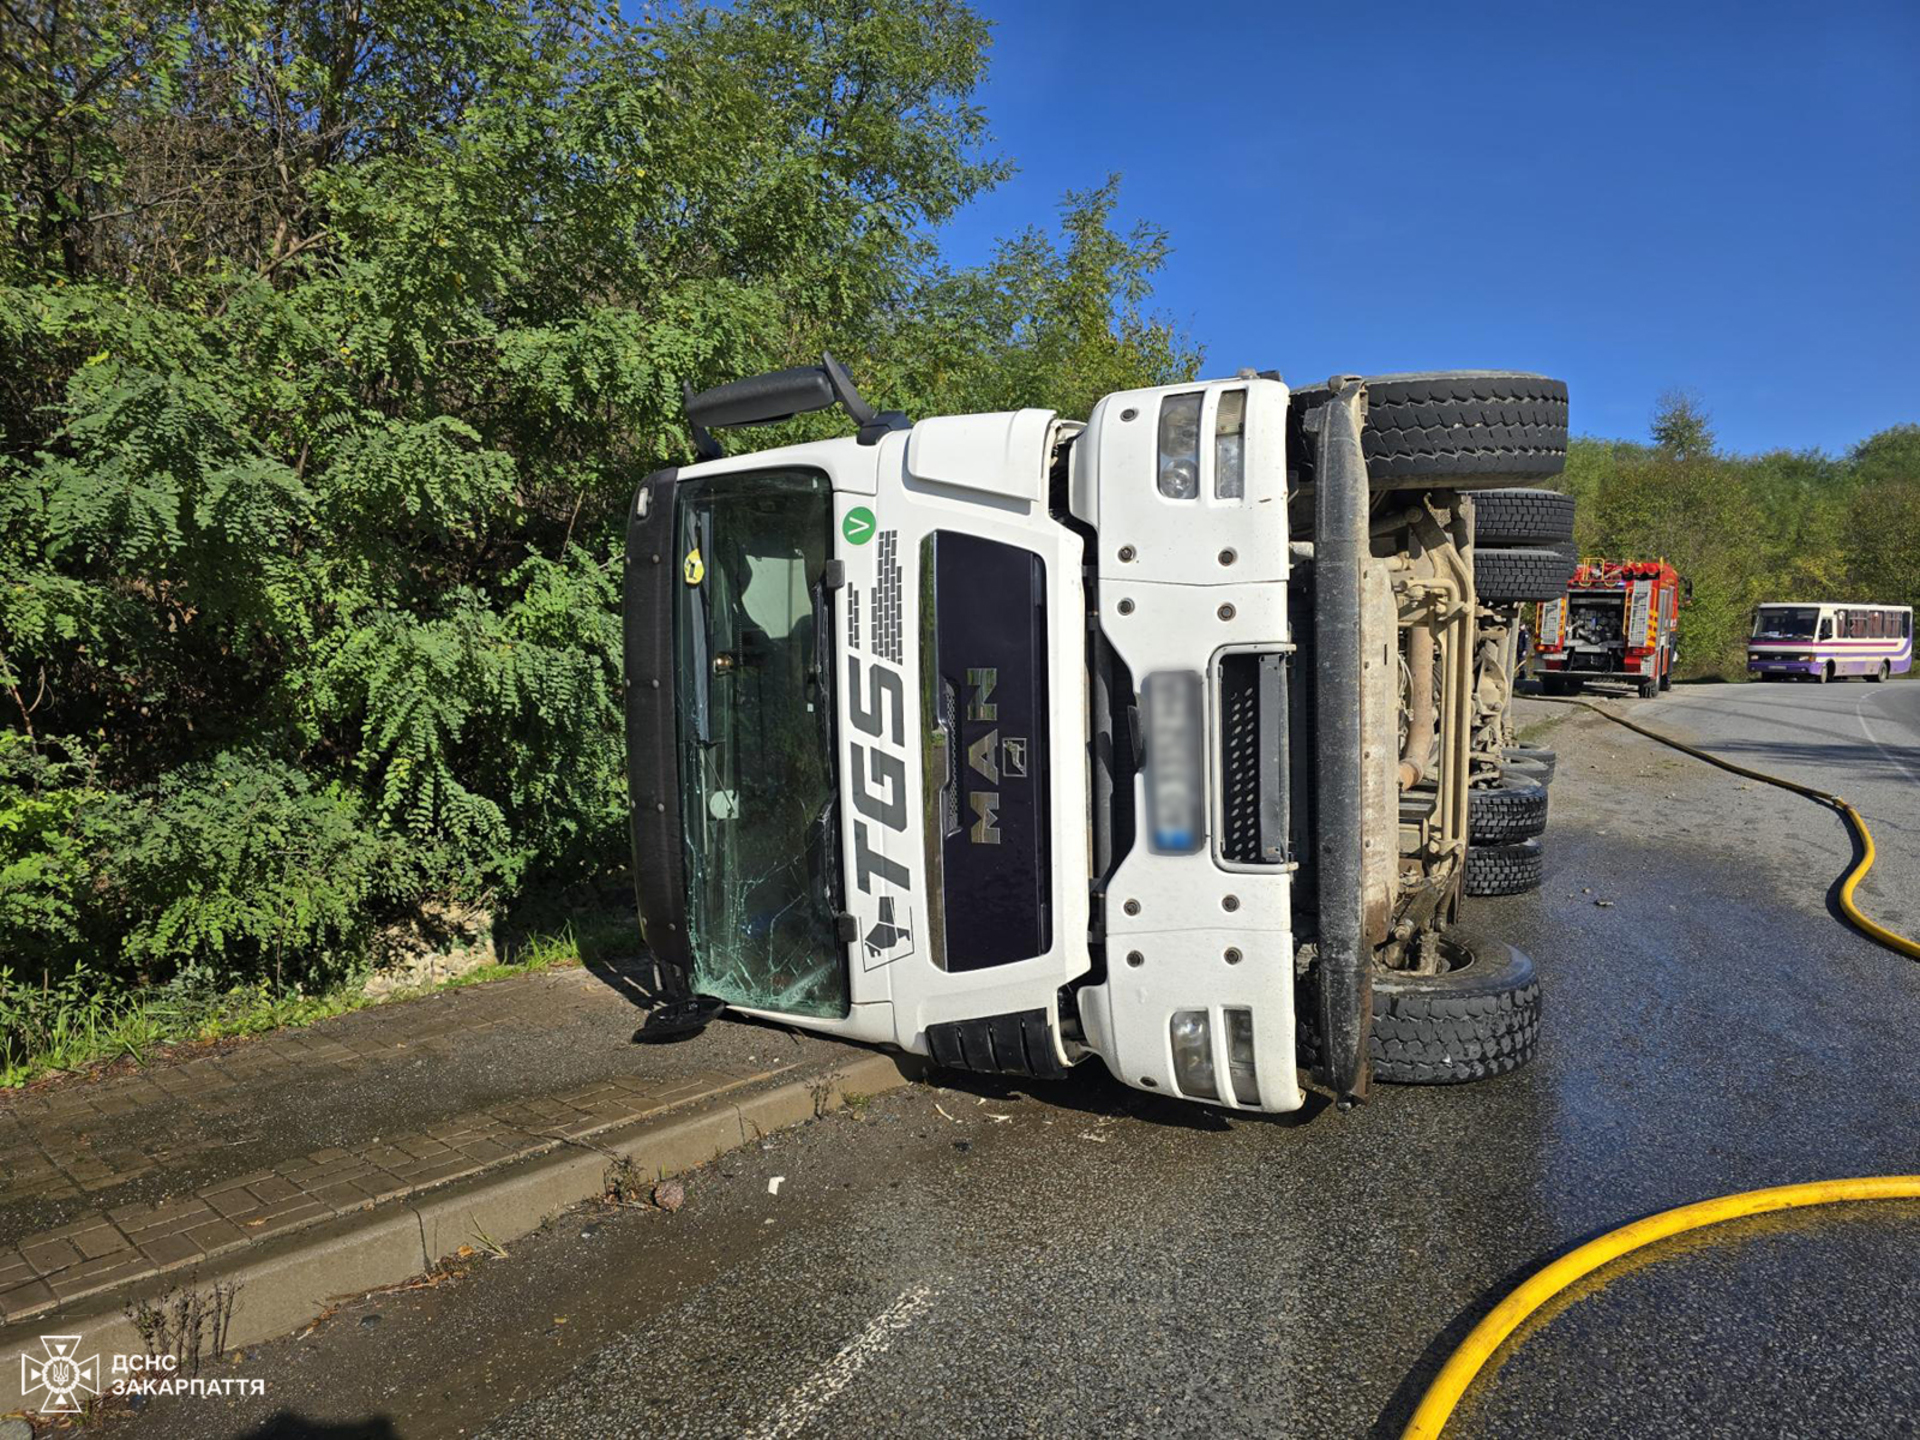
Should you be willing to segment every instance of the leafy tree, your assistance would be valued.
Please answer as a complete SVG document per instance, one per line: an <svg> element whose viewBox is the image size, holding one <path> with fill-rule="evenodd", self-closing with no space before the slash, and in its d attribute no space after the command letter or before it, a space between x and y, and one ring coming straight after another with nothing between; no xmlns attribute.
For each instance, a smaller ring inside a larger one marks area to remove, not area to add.
<svg viewBox="0 0 1920 1440"><path fill-rule="evenodd" d="M1659 396L1651 426L1653 442L1659 450L1683 461L1703 458L1714 453L1715 441L1709 415L1697 396L1687 390L1669 389Z"/></svg>
<svg viewBox="0 0 1920 1440"><path fill-rule="evenodd" d="M1186 372L1191 348L1143 311L1166 238L1150 228L1113 233L1114 184L1067 199L1063 239L1023 234L977 273L936 263L935 227L1005 174L972 96L986 68L987 24L953 0L753 0L637 16L556 0L497 7L458 0L44 0L0 12L0 708L35 780L30 802L9 812L7 934L39 927L125 977L340 974L382 920L426 896L512 897L617 872L625 861L617 595L622 514L638 476L686 457L681 390L801 361L829 347L853 362L876 400L922 412L980 403L1085 406L1098 390Z"/></svg>

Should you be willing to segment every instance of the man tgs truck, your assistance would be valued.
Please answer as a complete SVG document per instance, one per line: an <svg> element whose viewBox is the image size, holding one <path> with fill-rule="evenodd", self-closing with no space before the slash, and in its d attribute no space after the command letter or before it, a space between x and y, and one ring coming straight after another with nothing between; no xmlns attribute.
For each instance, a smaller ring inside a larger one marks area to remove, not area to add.
<svg viewBox="0 0 1920 1440"><path fill-rule="evenodd" d="M1304 1070L1344 1105L1365 1098L1371 1080L1446 1082L1502 1073L1526 1061L1537 1036L1540 991L1525 954L1457 927L1467 850L1476 606L1472 492L1555 474L1565 459L1566 387L1535 375L1469 372L1357 378L1292 390L1271 372L1106 395L1083 423L1043 409L908 419L869 407L831 356L817 365L732 382L687 399L698 462L647 477L629 513L624 600L627 728L636 886L644 933L669 994L986 1072L1050 1077L1093 1055L1128 1086L1230 1108L1278 1112L1302 1105ZM710 432L839 406L857 434L726 456Z"/></svg>

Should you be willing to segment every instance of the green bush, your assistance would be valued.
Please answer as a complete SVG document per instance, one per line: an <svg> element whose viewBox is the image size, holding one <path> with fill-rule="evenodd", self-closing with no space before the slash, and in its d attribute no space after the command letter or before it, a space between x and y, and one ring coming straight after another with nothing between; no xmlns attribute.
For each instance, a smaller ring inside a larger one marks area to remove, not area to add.
<svg viewBox="0 0 1920 1440"><path fill-rule="evenodd" d="M517 901L625 882L618 598L624 509L641 475L687 456L681 392L836 351L881 403L921 414L986 402L1084 408L1090 389L1189 375L1191 347L1143 310L1166 240L1151 228L1115 233L1113 184L1067 199L1059 241L1033 230L976 271L938 265L932 229L1005 174L972 97L986 66L988 24L954 0L759 0L618 12L554 0L504 7L370 0L349 24L320 0L51 0L10 20L0 115L0 642L0 938L24 1032L52 1035L50 1014L112 1034L122 987L147 984L160 1005L265 980L278 996L352 975L381 927L428 899ZM827 434L842 421L815 415L792 433Z"/></svg>
<svg viewBox="0 0 1920 1440"><path fill-rule="evenodd" d="M189 981L218 988L266 978L284 983L287 973L316 989L341 980L365 958L372 916L381 901L396 899L389 842L368 828L364 801L341 782L315 785L296 767L258 755L227 753L172 770L151 792L134 796L103 863L115 897L129 922L121 948L124 961L144 978Z"/></svg>
<svg viewBox="0 0 1920 1440"><path fill-rule="evenodd" d="M95 782L96 769L85 749L72 740L36 743L18 731L0 730L0 957L24 973L46 977L69 970L83 953L89 927L97 920L96 860L113 806L112 797Z"/></svg>

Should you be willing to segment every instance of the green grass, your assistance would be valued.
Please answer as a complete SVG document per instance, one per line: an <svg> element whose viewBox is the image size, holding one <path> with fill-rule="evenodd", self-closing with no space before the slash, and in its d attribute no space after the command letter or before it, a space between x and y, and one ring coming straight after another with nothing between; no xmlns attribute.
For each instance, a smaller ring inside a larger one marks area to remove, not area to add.
<svg viewBox="0 0 1920 1440"><path fill-rule="evenodd" d="M17 1088L54 1073L76 1071L126 1058L144 1066L155 1051L167 1045L251 1036L307 1025L362 1008L406 1001L439 991L575 965L631 950L638 936L631 918L596 915L563 921L554 929L523 932L504 948L505 958L434 986L398 991L374 1001L352 985L310 995L292 991L275 994L266 983L218 992L187 993L171 987L130 992L107 989L104 982L82 973L50 989L25 983L0 968L0 1088Z"/></svg>

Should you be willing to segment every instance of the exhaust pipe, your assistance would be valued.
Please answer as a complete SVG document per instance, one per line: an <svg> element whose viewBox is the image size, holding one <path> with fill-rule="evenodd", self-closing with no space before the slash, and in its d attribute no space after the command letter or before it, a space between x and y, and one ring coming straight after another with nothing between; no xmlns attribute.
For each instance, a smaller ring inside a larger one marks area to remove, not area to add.
<svg viewBox="0 0 1920 1440"><path fill-rule="evenodd" d="M1368 552L1368 481L1360 441L1362 385L1355 379L1333 381L1334 396L1317 413L1314 627L1316 669L1318 938L1319 1002L1324 1078L1342 1109L1366 1099L1370 1085L1371 957L1364 930L1362 699L1361 569Z"/></svg>

